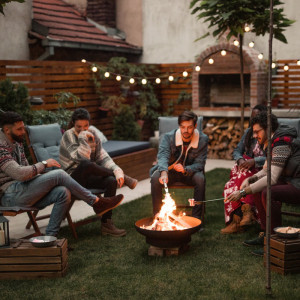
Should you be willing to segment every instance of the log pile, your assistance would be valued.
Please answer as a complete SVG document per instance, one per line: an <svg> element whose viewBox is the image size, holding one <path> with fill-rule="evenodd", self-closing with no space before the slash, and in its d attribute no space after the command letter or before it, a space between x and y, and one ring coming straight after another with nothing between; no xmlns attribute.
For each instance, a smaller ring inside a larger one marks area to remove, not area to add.
<svg viewBox="0 0 300 300"><path fill-rule="evenodd" d="M208 151L208 158L213 159L225 159L232 160L232 154L235 148L240 140L242 136L241 134L240 119L216 118L212 118L207 121L203 131L209 138ZM244 130L249 126L249 121L244 121Z"/></svg>

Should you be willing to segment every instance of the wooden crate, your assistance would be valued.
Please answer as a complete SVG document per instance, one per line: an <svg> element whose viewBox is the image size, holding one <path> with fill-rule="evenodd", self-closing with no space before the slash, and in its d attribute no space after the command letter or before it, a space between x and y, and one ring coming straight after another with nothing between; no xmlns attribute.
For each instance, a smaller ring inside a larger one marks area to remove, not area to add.
<svg viewBox="0 0 300 300"><path fill-rule="evenodd" d="M151 256L177 256L184 253L188 251L189 247L189 245L187 244L185 244L178 247L168 248L164 248L156 247L151 245L148 250L148 255Z"/></svg>
<svg viewBox="0 0 300 300"><path fill-rule="evenodd" d="M22 240L12 244L10 248L0 249L0 279L27 279L49 277L61 277L65 275L67 267L67 239L59 239L54 246L43 248L36 248L27 240Z"/></svg>
<svg viewBox="0 0 300 300"><path fill-rule="evenodd" d="M276 235L272 235L270 241L270 256L271 270L284 275L290 273L300 273L300 238L293 239L289 239L281 238ZM264 261L266 261L266 254L264 254ZM266 238L265 243L266 245ZM266 253L266 246L265 251Z"/></svg>

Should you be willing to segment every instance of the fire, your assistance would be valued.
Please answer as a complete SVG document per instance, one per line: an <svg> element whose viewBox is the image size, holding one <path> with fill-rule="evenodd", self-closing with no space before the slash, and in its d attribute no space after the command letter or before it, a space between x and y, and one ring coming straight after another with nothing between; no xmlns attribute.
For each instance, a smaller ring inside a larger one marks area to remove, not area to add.
<svg viewBox="0 0 300 300"><path fill-rule="evenodd" d="M166 193L164 199L162 200L163 204L159 213L157 213L154 220L152 224L148 226L144 226L141 228L152 230L164 231L175 230L182 230L192 227L184 221L181 217L174 214L175 209L176 211L176 206L175 202L172 198L169 193Z"/></svg>

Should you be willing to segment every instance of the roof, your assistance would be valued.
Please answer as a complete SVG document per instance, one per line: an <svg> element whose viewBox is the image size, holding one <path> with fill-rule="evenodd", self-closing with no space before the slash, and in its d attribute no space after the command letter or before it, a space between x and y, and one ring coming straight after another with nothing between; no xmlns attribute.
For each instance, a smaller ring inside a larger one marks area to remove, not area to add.
<svg viewBox="0 0 300 300"><path fill-rule="evenodd" d="M138 47L130 44L119 38L114 36L110 36L104 31L99 28L94 22L90 22L87 18L83 16L72 6L61 0L33 0L33 18L32 27L30 34L43 40L43 45L78 48L106 50L109 51L113 50L116 51L140 54L142 50Z"/></svg>

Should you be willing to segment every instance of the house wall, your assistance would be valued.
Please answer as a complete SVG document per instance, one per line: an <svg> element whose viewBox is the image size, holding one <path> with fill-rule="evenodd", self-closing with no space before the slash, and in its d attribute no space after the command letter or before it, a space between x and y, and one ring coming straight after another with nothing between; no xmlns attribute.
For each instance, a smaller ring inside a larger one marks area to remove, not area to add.
<svg viewBox="0 0 300 300"><path fill-rule="evenodd" d="M143 7L142 0L116 0L116 27L126 33L126 41L131 44L138 46L143 46Z"/></svg>
<svg viewBox="0 0 300 300"><path fill-rule="evenodd" d="M10 3L5 6L4 10L5 16L0 13L0 59L7 59L20 60L29 59L28 32L31 26L32 6L32 0L28 0L23 3Z"/></svg>
<svg viewBox="0 0 300 300"><path fill-rule="evenodd" d="M217 44L215 38L210 37L194 42L198 38L206 33L208 25L191 14L189 7L191 0L143 0L143 47L144 51L141 61L144 63L168 63L191 62L195 62L195 57L207 48ZM285 35L288 41L287 44L274 40L273 46L274 48L273 52L274 58L281 59L299 59L299 53L300 41L299 37L300 25L300 17L299 13L300 7L300 1L294 0L284 1L284 11L287 17L296 21L291 27L287 28ZM247 33L245 37L245 45L254 40L256 44L255 49L263 53L266 58L268 54L268 34L264 37L256 37L252 33Z"/></svg>

